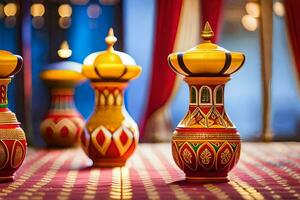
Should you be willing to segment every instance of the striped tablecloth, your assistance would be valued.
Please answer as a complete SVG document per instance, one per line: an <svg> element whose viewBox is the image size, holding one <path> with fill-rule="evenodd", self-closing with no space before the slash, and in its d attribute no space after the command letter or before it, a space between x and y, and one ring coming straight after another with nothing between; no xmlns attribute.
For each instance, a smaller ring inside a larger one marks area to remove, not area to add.
<svg viewBox="0 0 300 200"><path fill-rule="evenodd" d="M241 159L237 167L230 173L230 183L210 184L201 184L184 182L184 175L177 167L173 161L171 154L170 144L140 144L138 149L125 167L108 169L90 168L91 162L80 149L58 150L43 150L29 149L26 160L18 172L15 181L11 183L0 184L0 199L105 199L199 199L300 199L300 143L243 143Z"/></svg>

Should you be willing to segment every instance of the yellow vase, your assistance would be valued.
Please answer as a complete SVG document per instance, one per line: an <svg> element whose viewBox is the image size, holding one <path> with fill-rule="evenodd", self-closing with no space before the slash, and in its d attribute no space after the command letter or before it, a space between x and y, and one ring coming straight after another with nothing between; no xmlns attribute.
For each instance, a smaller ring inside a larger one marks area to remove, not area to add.
<svg viewBox="0 0 300 200"><path fill-rule="evenodd" d="M98 52L90 54L84 61L83 74L91 80L91 84L95 92L95 108L91 117L87 120L84 133L81 138L82 147L85 152L93 161L93 166L104 167L108 167L123 166L136 148L139 138L139 132L136 124L127 112L123 102L124 102L124 90L129 81L139 76L141 69L130 56L122 52L116 51L114 50L113 46L117 39L113 34L113 30L111 28L105 40L108 47L106 51Z"/></svg>

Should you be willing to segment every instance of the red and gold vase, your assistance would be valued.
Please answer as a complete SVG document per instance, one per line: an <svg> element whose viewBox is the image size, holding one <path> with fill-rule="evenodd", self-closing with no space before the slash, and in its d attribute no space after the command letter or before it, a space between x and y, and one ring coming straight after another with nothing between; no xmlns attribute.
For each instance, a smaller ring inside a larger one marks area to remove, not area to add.
<svg viewBox="0 0 300 200"><path fill-rule="evenodd" d="M129 80L136 78L140 74L141 68L135 64L135 61L127 54L114 50L113 46L117 39L113 34L113 30L111 28L105 40L108 47L106 51L98 52L91 54L84 60L83 73L85 76L91 80L91 84L95 91L95 111L86 123L85 130L81 137L82 147L85 152L93 161L93 166L104 167L112 167L125 165L126 161L133 153L138 143L139 137L139 132L136 124L127 112L123 102L124 97L123 96L125 87L127 86Z"/></svg>
<svg viewBox="0 0 300 200"><path fill-rule="evenodd" d="M75 146L79 143L79 139L84 127L84 120L80 113L77 110L74 104L74 89L76 85L85 81L85 77L81 73L82 66L78 63L67 61L63 61L65 62L56 63L49 65L47 70L43 71L41 74L41 79L45 81L50 88L51 102L50 108L40 125L40 130L43 137L45 141L49 147L54 147L65 148Z"/></svg>
<svg viewBox="0 0 300 200"><path fill-rule="evenodd" d="M5 51L0 51L0 182L6 182L13 181L15 173L22 164L26 154L27 145L26 140L25 134L21 127L17 119L15 114L8 109L7 89L13 75L17 73L21 69L22 65L22 59L20 56L14 55L9 52Z"/></svg>
<svg viewBox="0 0 300 200"><path fill-rule="evenodd" d="M213 32L207 22L201 35L204 41L203 43L184 53L174 53L169 55L168 59L170 67L177 73L184 76L185 82L189 85L190 97L189 110L174 132L172 140L172 151L173 157L177 165L185 172L187 181L204 182L228 182L228 173L237 163L239 159L241 148L241 144L240 135L236 128L230 120L225 111L224 104L224 89L226 82L230 80L230 75L240 69L244 62L245 58L243 54L236 52L230 52L210 42L210 40L213 36Z"/></svg>

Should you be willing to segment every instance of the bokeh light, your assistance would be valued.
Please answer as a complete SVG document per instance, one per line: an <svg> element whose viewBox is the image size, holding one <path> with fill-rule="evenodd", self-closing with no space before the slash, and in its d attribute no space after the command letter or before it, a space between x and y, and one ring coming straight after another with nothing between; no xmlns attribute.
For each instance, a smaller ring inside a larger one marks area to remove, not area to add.
<svg viewBox="0 0 300 200"><path fill-rule="evenodd" d="M244 15L241 20L241 22L244 28L249 31L255 31L257 28L258 24L257 19L250 15Z"/></svg>
<svg viewBox="0 0 300 200"><path fill-rule="evenodd" d="M61 5L60 5L58 9L58 13L60 17L70 17L72 14L72 7L68 4L63 4Z"/></svg>
<svg viewBox="0 0 300 200"><path fill-rule="evenodd" d="M260 15L260 7L258 3L254 2L248 2L245 7L247 13L253 17L258 18Z"/></svg>
<svg viewBox="0 0 300 200"><path fill-rule="evenodd" d="M38 17L43 16L45 12L45 8L43 4L39 3L36 3L31 5L31 10L30 8L31 12L31 15L34 17Z"/></svg>
<svg viewBox="0 0 300 200"><path fill-rule="evenodd" d="M32 25L35 29L39 29L43 27L45 22L45 20L43 16L35 16L37 17L33 17L32 20Z"/></svg>
<svg viewBox="0 0 300 200"><path fill-rule="evenodd" d="M285 10L284 6L282 2L276 1L278 2L276 2L273 4L273 8L274 12L276 15L281 17L285 15Z"/></svg>
<svg viewBox="0 0 300 200"><path fill-rule="evenodd" d="M4 8L4 14L7 16L15 16L17 13L17 5L14 3L9 3L5 5Z"/></svg>
<svg viewBox="0 0 300 200"><path fill-rule="evenodd" d="M99 5L95 4L92 4L88 6L87 10L87 14L89 18L95 19L99 17L101 12L101 7Z"/></svg>
<svg viewBox="0 0 300 200"><path fill-rule="evenodd" d="M61 44L60 48L57 52L58 56L61 58L69 58L72 54L72 50L70 49L67 41L63 41Z"/></svg>
<svg viewBox="0 0 300 200"><path fill-rule="evenodd" d="M63 29L66 29L70 27L72 22L72 21L71 17L62 17L60 18L58 24L59 22L59 27Z"/></svg>

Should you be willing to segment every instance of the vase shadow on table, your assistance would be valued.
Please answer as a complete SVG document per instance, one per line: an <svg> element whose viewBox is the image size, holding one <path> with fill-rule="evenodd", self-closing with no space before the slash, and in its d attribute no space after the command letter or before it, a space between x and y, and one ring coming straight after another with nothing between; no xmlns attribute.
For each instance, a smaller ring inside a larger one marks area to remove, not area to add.
<svg viewBox="0 0 300 200"><path fill-rule="evenodd" d="M210 184L224 185L228 185L228 182L222 183L223 182L217 183L218 182L213 183L209 183L193 182L187 181L184 179L180 179L182 180L179 180L168 183L168 185L176 185L181 187L183 186L190 187L188 186L192 187L201 185Z"/></svg>

